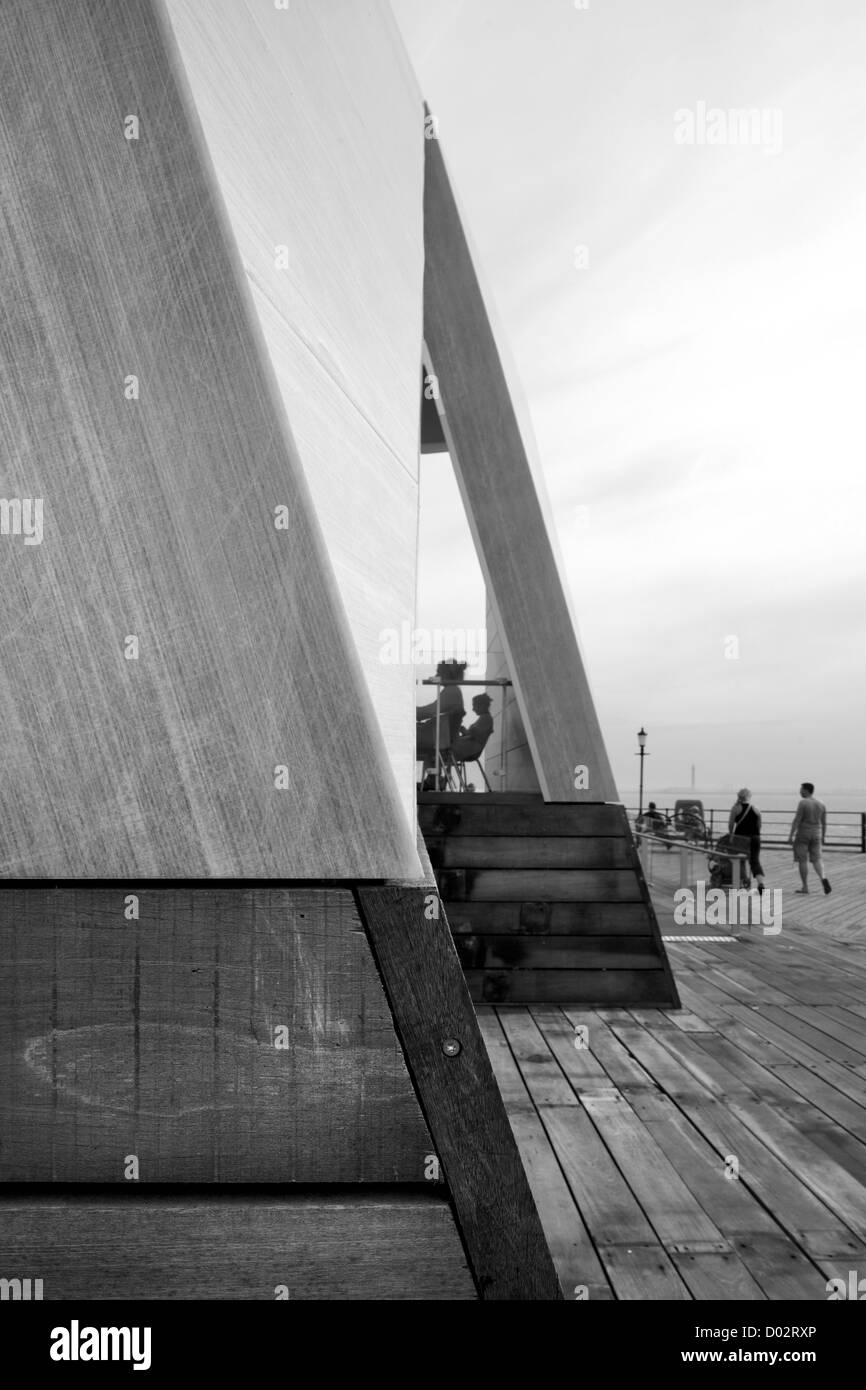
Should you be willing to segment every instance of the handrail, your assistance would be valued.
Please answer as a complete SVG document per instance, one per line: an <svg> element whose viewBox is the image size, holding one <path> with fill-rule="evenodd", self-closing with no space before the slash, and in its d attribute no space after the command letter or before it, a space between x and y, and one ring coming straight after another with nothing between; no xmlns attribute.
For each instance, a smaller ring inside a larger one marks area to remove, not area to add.
<svg viewBox="0 0 866 1390"><path fill-rule="evenodd" d="M825 841L825 848L854 849L866 855L866 811L835 810L827 806L828 837ZM791 823L795 814L794 810L766 809L761 808L762 824L761 841L767 847L786 847ZM726 833L730 808L704 807L704 818L710 836L715 836L717 828L722 833ZM657 811L673 820L673 807L657 805ZM627 813L633 821L638 815L637 808L627 807ZM847 831L851 834L839 834Z"/></svg>
<svg viewBox="0 0 866 1390"><path fill-rule="evenodd" d="M735 891L739 889L743 866L748 862L748 852L743 850L730 852L717 850L711 846L682 838L656 836L642 831L633 831L638 852L647 882L652 882L652 867L643 851L646 844L663 846L666 850L678 853L680 864L680 887L688 887L691 856L696 853L716 859L726 859L731 861L731 888Z"/></svg>
<svg viewBox="0 0 866 1390"><path fill-rule="evenodd" d="M664 837L652 835L641 830L633 832L641 842L647 841L659 844L667 848L684 848L690 851L702 853L715 858L735 859L742 860L748 859L748 851L743 850L730 852L718 850L710 846L682 837Z"/></svg>

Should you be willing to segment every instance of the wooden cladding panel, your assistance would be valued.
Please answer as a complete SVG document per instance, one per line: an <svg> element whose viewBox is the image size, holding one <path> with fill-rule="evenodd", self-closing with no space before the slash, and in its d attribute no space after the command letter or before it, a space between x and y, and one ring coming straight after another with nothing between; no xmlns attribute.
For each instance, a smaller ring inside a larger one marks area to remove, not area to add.
<svg viewBox="0 0 866 1390"><path fill-rule="evenodd" d="M608 1004L677 1004L677 995L623 806L617 805L544 803L540 797L487 795L461 798L435 794L420 797L419 814L460 958L476 1002Z"/></svg>
<svg viewBox="0 0 866 1390"><path fill-rule="evenodd" d="M632 902L642 900L634 873L630 870L595 871L596 870L569 870L447 870L442 874L441 889L443 899L448 902L483 901L523 902L529 899L553 902Z"/></svg>
<svg viewBox="0 0 866 1390"><path fill-rule="evenodd" d="M125 916L126 890L0 890L0 949L4 963L0 986L0 1181L124 1182L127 1156L136 1155L140 1182L422 1182L431 1140L410 1082L389 1010L352 895L348 890L252 889L141 890L136 921Z"/></svg>
<svg viewBox="0 0 866 1390"><path fill-rule="evenodd" d="M533 937L497 936L486 934L475 936L455 935L455 942L461 962L467 970L507 968L512 970L545 969L657 969L660 963L655 942L649 934L639 937L571 937L565 936Z"/></svg>
<svg viewBox="0 0 866 1390"><path fill-rule="evenodd" d="M624 840L612 837L486 836L452 838L433 834L426 839L431 861L437 870L453 868L478 869L540 870L547 869L619 869L631 867L629 847Z"/></svg>
<svg viewBox="0 0 866 1390"><path fill-rule="evenodd" d="M43 1300L271 1300L281 1297L292 1300L473 1300L478 1297L445 1196L404 1194L393 1191L365 1194L195 1197L120 1194L116 1197L0 1197L0 1238L4 1275L16 1270L43 1281Z"/></svg>
<svg viewBox="0 0 866 1390"><path fill-rule="evenodd" d="M423 288L423 117L421 95L388 0L357 4L294 0L283 10L264 0L164 0L267 351L312 497L409 825L414 816L414 674L410 663L381 661L382 630L414 626L418 462L418 400Z"/></svg>
<svg viewBox="0 0 866 1390"><path fill-rule="evenodd" d="M485 793L468 796L422 793L419 799L419 825L427 837L445 834L451 839L497 836L507 837L591 837L614 836L622 839L624 832L621 807L611 804L544 803L540 796L506 800L498 792L491 800Z"/></svg>
<svg viewBox="0 0 866 1390"><path fill-rule="evenodd" d="M473 1000L485 1003L551 1003L574 1004L578 1001L582 1007L624 1005L670 1006L671 995L666 973L658 961L658 968L634 970L570 970L544 969L495 971L467 970L467 980Z"/></svg>
<svg viewBox="0 0 866 1390"><path fill-rule="evenodd" d="M451 902L448 908L449 923L454 934L541 936L563 935L626 936L644 935L647 931L648 915L643 902L615 903L589 902L530 902Z"/></svg>
<svg viewBox="0 0 866 1390"><path fill-rule="evenodd" d="M4 496L44 503L42 544L7 535L0 549L0 752L0 875L36 877L412 877L420 873L413 832L400 797L230 226L160 3L6 0L0 7L0 163L3 169L3 244L0 256L0 436L6 443ZM307 173L306 190L340 180L339 168ZM416 430L417 356L405 369L412 382L411 423ZM402 671L399 694L411 734L411 692ZM140 118L139 139L124 138L126 112ZM344 770L363 766L364 786ZM414 518L410 486L402 510Z"/></svg>

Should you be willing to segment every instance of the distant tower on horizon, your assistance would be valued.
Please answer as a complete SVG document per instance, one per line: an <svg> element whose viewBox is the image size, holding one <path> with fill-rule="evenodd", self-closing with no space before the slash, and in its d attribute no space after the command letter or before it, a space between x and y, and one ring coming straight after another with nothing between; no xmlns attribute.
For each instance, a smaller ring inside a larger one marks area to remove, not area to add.
<svg viewBox="0 0 866 1390"><path fill-rule="evenodd" d="M693 763L691 766L691 782L690 784L691 790L695 790L695 766Z"/></svg>

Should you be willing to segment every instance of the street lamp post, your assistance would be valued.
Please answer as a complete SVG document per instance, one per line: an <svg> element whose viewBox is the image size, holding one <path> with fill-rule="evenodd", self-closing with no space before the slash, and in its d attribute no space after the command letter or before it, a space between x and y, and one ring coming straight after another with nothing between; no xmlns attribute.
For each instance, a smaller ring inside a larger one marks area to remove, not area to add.
<svg viewBox="0 0 866 1390"><path fill-rule="evenodd" d="M642 816L643 802L644 768L645 747L647 738L647 733L642 726L637 735L639 746L639 753L635 755L640 757L639 805L639 816Z"/></svg>

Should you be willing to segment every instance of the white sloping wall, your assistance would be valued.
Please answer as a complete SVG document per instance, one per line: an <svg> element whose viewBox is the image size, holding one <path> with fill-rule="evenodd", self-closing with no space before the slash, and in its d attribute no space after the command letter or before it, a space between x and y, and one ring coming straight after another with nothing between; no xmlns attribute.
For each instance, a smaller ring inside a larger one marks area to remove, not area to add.
<svg viewBox="0 0 866 1390"><path fill-rule="evenodd" d="M424 141L422 99L387 0L291 0L286 10L258 0L164 0L171 23L321 527L409 823L414 826L414 695L412 667L381 662L381 632L414 621L417 524L419 391L422 327ZM365 775L347 767L346 777Z"/></svg>

